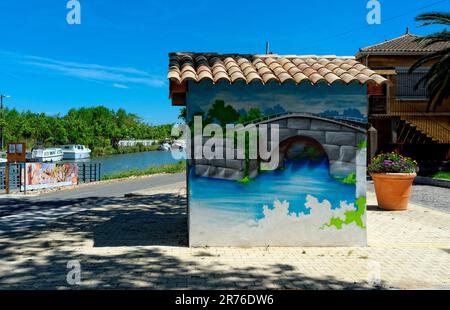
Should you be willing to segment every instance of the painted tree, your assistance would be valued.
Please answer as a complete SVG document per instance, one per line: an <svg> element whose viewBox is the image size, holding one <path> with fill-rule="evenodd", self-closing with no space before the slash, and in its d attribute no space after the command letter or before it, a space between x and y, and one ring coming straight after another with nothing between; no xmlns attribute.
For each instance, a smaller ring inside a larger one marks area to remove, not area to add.
<svg viewBox="0 0 450 310"><path fill-rule="evenodd" d="M238 121L240 116L238 112L230 105L225 105L225 102L222 100L216 100L208 112L208 114L207 118L219 124L223 127L227 124L232 124Z"/></svg>

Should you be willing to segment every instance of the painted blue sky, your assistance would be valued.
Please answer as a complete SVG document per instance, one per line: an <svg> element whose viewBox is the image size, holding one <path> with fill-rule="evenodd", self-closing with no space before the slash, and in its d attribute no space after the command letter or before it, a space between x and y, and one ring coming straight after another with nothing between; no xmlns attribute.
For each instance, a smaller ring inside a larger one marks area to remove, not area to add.
<svg viewBox="0 0 450 310"><path fill-rule="evenodd" d="M349 85L335 84L331 87L323 83L313 86L310 84L305 83L298 85L291 83L280 85L276 83L269 83L265 85L255 83L248 85L242 82L238 82L231 86L225 82L221 82L212 87L210 83L204 82L197 85L189 86L190 118L196 113L201 112L207 113L216 100L222 100L228 105L232 106L236 111L240 111L244 110L248 111L252 108L258 108L264 114L269 114L287 112L306 112L320 114L328 111L335 111L342 115L346 109L347 110L352 108L357 110L362 114L355 116L362 118L367 114L367 110L366 87L355 83ZM279 109L280 111L274 113L273 109Z"/></svg>
<svg viewBox="0 0 450 310"><path fill-rule="evenodd" d="M354 55L360 47L371 45L404 34L407 25L413 34L424 34L438 29L434 27L417 28L414 17L421 12L450 10L450 0L400 0L392 1L380 0L382 8L382 25L368 25L366 21L366 0L327 1L226 1L226 6L223 2L207 1L151 1L141 0L121 1L99 0L81 0L81 25L69 25L66 21L66 0L39 0L31 1L1 0L0 5L0 93L12 95L6 102L6 106L52 114L64 113L71 107L102 105L115 109L122 107L141 116L146 122L157 124L177 121L178 109L170 106L166 74L169 52L178 51L252 53L264 53L266 40L270 41L271 51L280 54L323 54Z"/></svg>

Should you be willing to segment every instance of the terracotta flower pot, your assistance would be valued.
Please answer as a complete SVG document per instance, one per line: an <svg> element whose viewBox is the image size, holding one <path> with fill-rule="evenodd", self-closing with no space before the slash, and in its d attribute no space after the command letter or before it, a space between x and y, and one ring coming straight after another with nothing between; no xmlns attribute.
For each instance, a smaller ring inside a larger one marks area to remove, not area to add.
<svg viewBox="0 0 450 310"><path fill-rule="evenodd" d="M415 173L375 173L371 175L374 182L375 190L379 208L392 211L397 211L406 210L408 205L413 181L417 174Z"/></svg>

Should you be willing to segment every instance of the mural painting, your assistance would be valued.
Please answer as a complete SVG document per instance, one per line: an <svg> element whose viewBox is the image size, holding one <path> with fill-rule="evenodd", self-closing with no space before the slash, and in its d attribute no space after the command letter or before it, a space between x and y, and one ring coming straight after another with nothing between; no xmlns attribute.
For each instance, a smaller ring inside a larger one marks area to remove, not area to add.
<svg viewBox="0 0 450 310"><path fill-rule="evenodd" d="M65 164L43 163L25 163L25 173L22 173L22 176L25 176L25 186L22 185L22 190L33 190L76 185L78 180L78 165L74 164ZM23 180L21 184L24 184Z"/></svg>
<svg viewBox="0 0 450 310"><path fill-rule="evenodd" d="M188 175L189 189L189 234L190 246L366 246L366 190L365 186L367 101L366 96L366 86L358 84L343 85L277 84L236 84L203 82L190 84L187 102L188 120L191 124L194 117L200 115L204 125L213 123L222 126L231 124L279 125L279 146L271 152L279 152L279 162L276 169L268 171L261 170L261 160L215 160L195 159L189 161Z"/></svg>

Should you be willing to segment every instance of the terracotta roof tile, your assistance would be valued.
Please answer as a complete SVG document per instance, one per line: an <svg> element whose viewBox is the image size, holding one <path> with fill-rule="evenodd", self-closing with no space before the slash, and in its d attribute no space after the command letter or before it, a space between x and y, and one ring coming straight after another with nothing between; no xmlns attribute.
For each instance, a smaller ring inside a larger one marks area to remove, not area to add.
<svg viewBox="0 0 450 310"><path fill-rule="evenodd" d="M305 56L281 56L272 54L266 55L243 55L235 54L223 55L219 54L177 53L171 53L169 60L169 69L168 78L173 82L182 83L189 79L198 82L205 80L209 80L215 83L224 80L231 82L243 81L248 84L255 82L266 83L273 81L280 83L291 82L298 84L305 82L315 84L324 82L330 84L338 82L347 84L355 82L363 84L368 82L380 84L387 83L386 79L376 73L350 57L324 56L309 55Z"/></svg>
<svg viewBox="0 0 450 310"><path fill-rule="evenodd" d="M408 33L401 36L384 42L367 47L361 48L357 55L357 59L364 55L370 54L387 55L410 54L426 54L450 48L450 43L446 42L440 42L429 46L425 46L427 41L419 42L415 41L421 37L412 34Z"/></svg>

